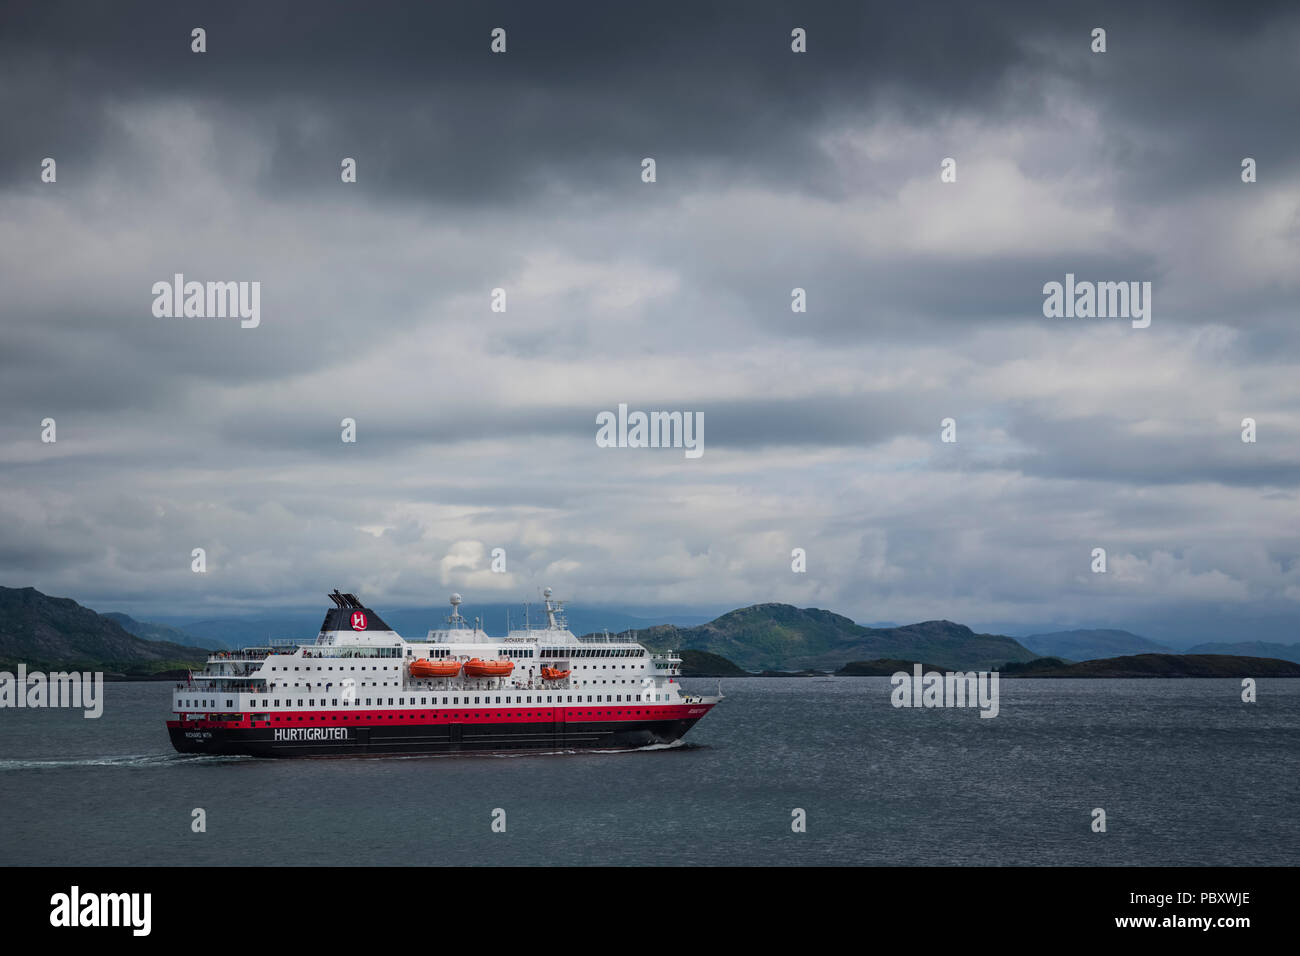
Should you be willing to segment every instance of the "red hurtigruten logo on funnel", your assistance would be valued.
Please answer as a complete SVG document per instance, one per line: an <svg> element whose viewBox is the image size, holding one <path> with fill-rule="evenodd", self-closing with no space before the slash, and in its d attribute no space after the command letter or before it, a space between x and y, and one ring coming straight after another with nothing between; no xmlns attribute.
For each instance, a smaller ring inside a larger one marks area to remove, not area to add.
<svg viewBox="0 0 1300 956"><path fill-rule="evenodd" d="M361 631L366 629L367 625L367 620L366 615L362 612L358 611L351 615L351 627L355 630Z"/></svg>

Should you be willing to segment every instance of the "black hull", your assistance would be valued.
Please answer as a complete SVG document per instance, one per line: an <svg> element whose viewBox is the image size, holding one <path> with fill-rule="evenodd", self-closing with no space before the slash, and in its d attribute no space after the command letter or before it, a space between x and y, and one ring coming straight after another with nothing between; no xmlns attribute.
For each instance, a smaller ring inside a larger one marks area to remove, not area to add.
<svg viewBox="0 0 1300 956"><path fill-rule="evenodd" d="M699 717L666 720L565 723L484 723L309 727L287 729L218 727L190 725L168 727L172 745L180 753L269 757L305 757L359 755L408 755L614 749L632 749L673 743L689 732Z"/></svg>

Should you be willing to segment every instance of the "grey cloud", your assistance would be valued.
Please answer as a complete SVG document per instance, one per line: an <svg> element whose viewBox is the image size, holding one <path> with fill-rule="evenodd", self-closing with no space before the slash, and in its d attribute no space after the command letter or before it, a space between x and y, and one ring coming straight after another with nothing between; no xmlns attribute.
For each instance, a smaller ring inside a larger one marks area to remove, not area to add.
<svg viewBox="0 0 1300 956"><path fill-rule="evenodd" d="M707 608L772 599L832 607L866 620L950 617L983 629L1101 624L1167 635L1282 630L1300 589L1291 542L1297 479L1295 220L1297 59L1294 5L1104 4L1074 11L1028 2L950 8L840 4L540 5L314 4L309 17L291 5L9 4L0 33L0 237L7 242L0 309L0 578L132 612L299 603L336 581L362 579L380 603L428 593L449 550L507 545L519 575L505 583L465 565L449 576L503 601L542 582L572 588L593 603ZM1065 275L1155 282L1158 312L1148 338L1115 338L1113 326L1043 320L1040 287ZM191 279L261 279L264 317L260 329L151 316L149 286L181 270ZM705 413L705 458L596 449L594 415L618 405ZM1145 569L1145 588L1101 592L1078 578L1077 549L1102 534ZM956 198L985 187L972 170L1012 171L994 206L902 195L950 153L963 165ZM1160 362L1155 342L1190 371L1149 408L1139 364ZM1084 379L1071 389L1032 374L1015 389L978 374L1058 368L1064 354ZM1261 419L1261 443L1242 447L1209 388ZM190 548L204 545L217 571L202 580L188 570ZM789 574L789 548L809 548L810 576ZM938 446L939 419L958 416L959 444ZM510 29L507 56L487 53L489 28ZM487 290L510 287L509 313L488 312ZM809 29L809 55L789 54L791 26ZM360 160L356 187L338 183L341 156ZM1260 160L1260 183L1239 183L1241 155ZM43 156L59 159L57 187L35 179ZM1105 57L1087 53L1088 30L1109 29ZM209 54L189 53L189 28L208 28ZM661 163L653 190L637 179L644 155ZM39 444L43 416L59 419L59 445ZM358 445L338 441L341 417L358 418ZM790 313L791 287L808 289L809 313ZM1158 438L1134 438L1130 426L1149 417Z"/></svg>

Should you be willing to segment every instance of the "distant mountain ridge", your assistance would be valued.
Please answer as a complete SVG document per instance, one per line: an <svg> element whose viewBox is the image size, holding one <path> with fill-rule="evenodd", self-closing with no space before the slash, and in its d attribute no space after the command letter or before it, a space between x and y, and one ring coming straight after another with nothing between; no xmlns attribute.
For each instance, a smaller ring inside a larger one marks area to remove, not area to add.
<svg viewBox="0 0 1300 956"><path fill-rule="evenodd" d="M1051 657L1027 663L1010 665L1001 672L1007 677L1076 678L1181 678L1300 677L1300 664L1291 661L1234 655L1194 654L1141 654L1069 663Z"/></svg>
<svg viewBox="0 0 1300 956"><path fill-rule="evenodd" d="M1178 653L1171 648L1127 631L1111 629L1078 629L1031 635L1019 638L1020 643L1040 657L1051 657L1080 661L1150 653Z"/></svg>
<svg viewBox="0 0 1300 956"><path fill-rule="evenodd" d="M691 670L718 676L745 671L834 671L853 661L882 666L881 661L924 661L929 668L986 670L1035 661L1033 668L1051 670L1041 658L1060 658L1062 668L1074 661L1106 660L1111 672L1116 672L1115 658L1143 656L1149 659L1132 665L1174 672L1178 669L1155 659L1180 653L1128 631L1108 629L1085 629L1037 634L1018 640L1002 635L980 634L963 625L944 620L889 627L866 627L832 611L768 602L730 611L710 621L691 625L663 624L619 630L655 650L691 651ZM240 639L230 640L228 619L187 625L185 629L162 623L141 621L118 611L100 615L68 598L49 597L32 588L0 588L0 665L22 661L32 665L109 664L135 672L206 659L207 648L256 643L269 637L296 637L309 642L319 627L320 615L302 613L279 618L244 619ZM1186 655L1224 655L1240 659L1270 659L1300 663L1300 646L1259 642L1224 642L1194 646ZM426 628L439 624L438 610L400 609L383 613L385 620L410 639L421 639ZM570 614L574 633L595 633L589 622L598 620L614 626L639 619L625 613L598 608ZM477 609L484 616L510 608L513 624L522 624L522 613L512 606L490 605ZM216 640L202 632L204 623L226 633L226 640ZM286 621L295 626L286 634Z"/></svg>
<svg viewBox="0 0 1300 956"><path fill-rule="evenodd" d="M932 621L892 628L867 628L831 611L768 602L732 611L706 624L693 627L658 626L632 631L629 636L655 650L692 649L718 655L749 671L780 670L836 670L849 661L888 659L924 660L938 666L957 669L992 669L1010 661L1029 661L1039 656L1008 636L977 634L968 627L947 621Z"/></svg>
<svg viewBox="0 0 1300 956"><path fill-rule="evenodd" d="M34 667L96 665L103 669L122 667L147 670L157 667L205 660L208 652L203 648L141 638L127 631L116 621L102 616L70 599L48 596L32 588L0 588L0 661L7 664L22 662Z"/></svg>
<svg viewBox="0 0 1300 956"><path fill-rule="evenodd" d="M1215 642L1196 645L1188 649L1187 654L1216 654L1239 655L1286 660L1300 663L1300 644L1286 644L1255 641L1253 642Z"/></svg>
<svg viewBox="0 0 1300 956"><path fill-rule="evenodd" d="M106 612L99 615L118 624L131 635L150 641L160 641L185 646L194 646L198 639L192 634L178 628L156 623L139 621L123 613L117 612Z"/></svg>

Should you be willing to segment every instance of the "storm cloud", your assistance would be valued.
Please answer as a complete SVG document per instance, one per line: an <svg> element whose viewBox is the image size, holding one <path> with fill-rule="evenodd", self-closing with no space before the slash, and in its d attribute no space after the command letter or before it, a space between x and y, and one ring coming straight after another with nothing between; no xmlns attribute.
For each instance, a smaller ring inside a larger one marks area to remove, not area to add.
<svg viewBox="0 0 1300 956"><path fill-rule="evenodd" d="M1122 626L1164 641L1295 639L1300 519L1300 137L1295 122L1300 16L1292 4L900 5L810 4L7 4L0 36L0 579L139 617L304 605L338 585L381 607L438 603L449 588L481 603L527 598L543 584L586 604L715 610L768 600L827 607L866 621L952 620L1014 634L1067 626ZM1065 278L1153 283L1153 323L1043 317L1043 286ZM180 273L192 281L260 281L262 323L154 316L151 287ZM596 447L596 415L618 408L703 412L706 451ZM1108 573L1090 573L1094 547L1107 548ZM208 551L207 574L190 571L194 547ZM808 552L807 574L791 573L793 548ZM791 52L792 28L807 30L807 53ZM191 53L192 28L206 30L207 53ZM507 30L507 53L489 51L495 27ZM957 182L940 182L943 158L957 160ZM356 159L357 182L340 181L343 157ZM507 552L508 574L489 569L495 547ZM1242 158L1257 161L1258 182L1241 181ZM1093 28L1107 30L1107 52L1090 51ZM657 182L641 181L643 157L656 159ZM57 421L57 443L41 442L43 419ZM356 420L357 442L341 442L342 419ZM1258 441L1242 443L1242 419L1255 419ZM44 158L57 160L57 182L41 181ZM805 289L807 312L791 311L793 289Z"/></svg>

